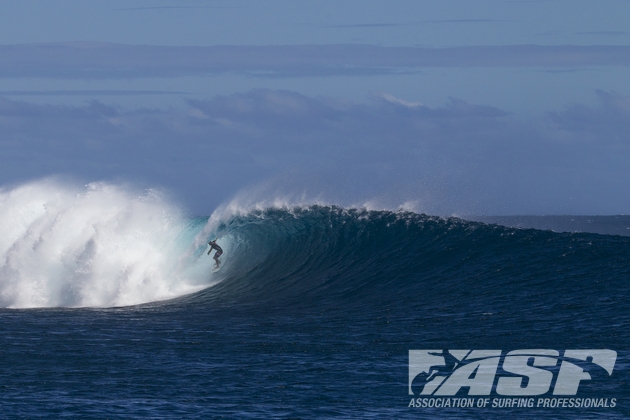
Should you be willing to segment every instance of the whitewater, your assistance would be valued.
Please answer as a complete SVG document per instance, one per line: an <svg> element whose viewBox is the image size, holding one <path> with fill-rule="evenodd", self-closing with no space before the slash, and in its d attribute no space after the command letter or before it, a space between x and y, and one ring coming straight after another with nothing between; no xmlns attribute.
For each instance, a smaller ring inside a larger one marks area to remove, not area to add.
<svg viewBox="0 0 630 420"><path fill-rule="evenodd" d="M85 186L73 186L50 180L39 181L0 191L0 306L15 308L43 307L122 306L167 299L200 290L213 282L209 273L213 261L202 257L203 242L195 241L195 236L203 229L206 219L189 219L161 193L153 189L140 193L129 187L104 183L92 183Z"/></svg>

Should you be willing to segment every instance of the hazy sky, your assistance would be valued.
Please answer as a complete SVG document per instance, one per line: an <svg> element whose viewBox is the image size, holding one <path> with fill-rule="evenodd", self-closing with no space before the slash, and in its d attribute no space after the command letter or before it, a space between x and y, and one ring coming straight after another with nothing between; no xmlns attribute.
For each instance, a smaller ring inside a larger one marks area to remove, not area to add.
<svg viewBox="0 0 630 420"><path fill-rule="evenodd" d="M167 188L191 213L206 214L244 188L262 195L288 194L314 197L346 205L370 202L390 207L409 202L419 211L440 214L629 214L630 203L630 1L468 1L208 1L196 0L160 1L38 1L0 2L0 185L7 187L25 181L58 174L84 182L104 180Z"/></svg>

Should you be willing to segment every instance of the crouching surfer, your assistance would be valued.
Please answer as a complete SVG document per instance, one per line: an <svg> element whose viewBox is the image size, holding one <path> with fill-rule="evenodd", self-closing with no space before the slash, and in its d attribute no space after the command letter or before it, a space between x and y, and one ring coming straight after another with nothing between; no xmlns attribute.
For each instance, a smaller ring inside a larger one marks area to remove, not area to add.
<svg viewBox="0 0 630 420"><path fill-rule="evenodd" d="M220 262L218 258L222 255L223 251L221 247L216 243L216 238L214 241L210 241L209 243L210 249L207 254L209 256L213 249L217 251L213 257L216 263L215 269L218 269L220 266Z"/></svg>

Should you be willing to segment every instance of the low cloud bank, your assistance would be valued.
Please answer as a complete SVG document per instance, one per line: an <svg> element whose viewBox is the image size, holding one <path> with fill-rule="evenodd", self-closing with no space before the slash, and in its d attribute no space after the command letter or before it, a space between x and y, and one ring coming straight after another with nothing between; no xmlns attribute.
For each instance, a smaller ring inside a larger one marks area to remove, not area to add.
<svg viewBox="0 0 630 420"><path fill-rule="evenodd" d="M385 93L374 96L372 102L355 104L305 96L292 91L254 90L247 93L216 97L205 101L190 101L185 109L125 111L94 101L82 106L40 105L0 98L0 183L5 184L53 174L65 174L87 180L126 179L165 186L184 199L194 214L209 214L215 206L244 186L274 178L283 189L302 191L345 204L372 197L390 202L416 202L418 210L438 214L625 214L630 206L630 97L600 90L598 106L574 105L524 121L493 106L472 104L453 98L442 107L427 107L418 102L405 102Z"/></svg>

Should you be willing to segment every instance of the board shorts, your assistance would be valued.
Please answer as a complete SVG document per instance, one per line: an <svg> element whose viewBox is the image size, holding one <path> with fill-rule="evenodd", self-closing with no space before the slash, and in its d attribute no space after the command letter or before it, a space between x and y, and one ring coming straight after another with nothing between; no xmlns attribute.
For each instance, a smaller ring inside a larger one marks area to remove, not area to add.
<svg viewBox="0 0 630 420"><path fill-rule="evenodd" d="M214 256L213 258L215 259L221 256L223 252L224 251L217 251Z"/></svg>

